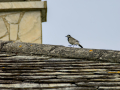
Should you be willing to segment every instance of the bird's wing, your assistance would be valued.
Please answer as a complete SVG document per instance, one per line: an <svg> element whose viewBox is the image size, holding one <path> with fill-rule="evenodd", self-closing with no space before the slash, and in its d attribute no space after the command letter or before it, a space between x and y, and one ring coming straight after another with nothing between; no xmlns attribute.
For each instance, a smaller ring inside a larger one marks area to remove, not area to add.
<svg viewBox="0 0 120 90"><path fill-rule="evenodd" d="M79 41L72 37L73 40L77 42L79 42Z"/></svg>

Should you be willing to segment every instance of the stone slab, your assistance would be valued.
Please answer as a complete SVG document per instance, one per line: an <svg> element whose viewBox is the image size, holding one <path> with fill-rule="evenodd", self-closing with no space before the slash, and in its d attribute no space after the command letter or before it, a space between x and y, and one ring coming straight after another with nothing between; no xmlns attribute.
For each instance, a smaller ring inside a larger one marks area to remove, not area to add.
<svg viewBox="0 0 120 90"><path fill-rule="evenodd" d="M18 33L17 35L18 31L18 24L10 24L10 40L14 41L17 40L17 37Z"/></svg>
<svg viewBox="0 0 120 90"><path fill-rule="evenodd" d="M42 9L47 8L46 1L31 1L27 2L11 2L7 3L9 2L4 2L0 3L0 7L1 11L3 9L10 9L8 10L15 9L32 9L30 8L37 9Z"/></svg>
<svg viewBox="0 0 120 90"><path fill-rule="evenodd" d="M46 21L47 11L47 2L45 1L28 1L24 2L26 1L22 2L23 1L19 2L11 2L7 3L9 2L4 2L0 3L0 12L9 11L7 12L12 11L18 11L25 10L23 11L30 10L28 11L36 10L34 11L41 10L42 12L42 21L45 22Z"/></svg>
<svg viewBox="0 0 120 90"><path fill-rule="evenodd" d="M9 2L20 1L25 1L23 0L0 0L0 2Z"/></svg>
<svg viewBox="0 0 120 90"><path fill-rule="evenodd" d="M39 38L41 38L42 34L42 29L41 16L41 12L39 11L27 11L29 12L25 12L22 19L21 20L20 24L19 25L19 31L18 36L19 34L19 39L23 42L33 42ZM40 42L39 40L34 43L42 43L40 39Z"/></svg>
<svg viewBox="0 0 120 90"><path fill-rule="evenodd" d="M8 23L12 24L10 23L17 24L19 19L20 13L16 13L18 14L14 14L8 15L7 14L6 19L8 22Z"/></svg>
<svg viewBox="0 0 120 90"><path fill-rule="evenodd" d="M7 35L1 38L0 39L1 40L5 41L9 41L9 35Z"/></svg>
<svg viewBox="0 0 120 90"><path fill-rule="evenodd" d="M4 22L2 18L0 18L0 38L4 36L7 32L7 29Z"/></svg>

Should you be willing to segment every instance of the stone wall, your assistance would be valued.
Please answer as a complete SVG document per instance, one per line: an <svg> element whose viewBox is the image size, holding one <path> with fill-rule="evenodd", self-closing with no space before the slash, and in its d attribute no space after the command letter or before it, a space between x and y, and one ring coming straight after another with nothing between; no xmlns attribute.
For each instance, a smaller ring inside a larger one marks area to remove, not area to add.
<svg viewBox="0 0 120 90"><path fill-rule="evenodd" d="M0 2L10 2L21 1L42 1L40 0L0 0Z"/></svg>
<svg viewBox="0 0 120 90"><path fill-rule="evenodd" d="M26 2L22 1L24 2L5 2L0 3L0 38L1 40L14 41L27 42L36 43L40 43L41 45L42 41L42 21L46 21L46 2L40 1L30 1Z"/></svg>
<svg viewBox="0 0 120 90"><path fill-rule="evenodd" d="M24 0L0 0L0 2L9 2L20 1L26 1Z"/></svg>

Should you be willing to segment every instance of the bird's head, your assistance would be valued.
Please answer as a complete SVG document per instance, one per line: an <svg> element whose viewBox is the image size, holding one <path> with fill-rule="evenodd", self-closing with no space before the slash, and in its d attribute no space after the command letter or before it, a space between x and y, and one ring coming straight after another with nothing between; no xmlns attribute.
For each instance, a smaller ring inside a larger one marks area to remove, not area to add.
<svg viewBox="0 0 120 90"><path fill-rule="evenodd" d="M65 36L68 37L68 38L72 36L70 35Z"/></svg>

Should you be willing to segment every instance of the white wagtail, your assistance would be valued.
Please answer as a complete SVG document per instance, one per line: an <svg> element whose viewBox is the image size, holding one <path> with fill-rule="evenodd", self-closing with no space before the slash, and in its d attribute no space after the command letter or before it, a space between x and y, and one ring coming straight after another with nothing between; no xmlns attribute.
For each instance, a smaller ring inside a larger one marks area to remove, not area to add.
<svg viewBox="0 0 120 90"><path fill-rule="evenodd" d="M81 47L82 48L83 48L82 45L80 45L78 40L75 39L69 35L65 36L68 38L68 42L73 45L77 45Z"/></svg>

